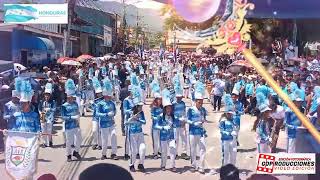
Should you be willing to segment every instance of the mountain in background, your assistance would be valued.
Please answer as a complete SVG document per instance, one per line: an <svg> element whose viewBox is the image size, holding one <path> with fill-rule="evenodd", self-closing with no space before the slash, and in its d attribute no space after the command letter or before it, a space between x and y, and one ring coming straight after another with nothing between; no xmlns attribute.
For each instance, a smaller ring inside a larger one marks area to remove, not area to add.
<svg viewBox="0 0 320 180"><path fill-rule="evenodd" d="M132 5L127 5L126 8L126 15L127 13L126 20L128 25L131 26L136 26L137 20L137 10L140 17L140 19L138 22L140 26L147 25L149 26L143 26L145 27L151 31L155 31L157 32L162 31L163 24L163 20L160 15L161 14L157 11L158 10L137 8L136 6ZM117 13L118 15L123 16L123 8L122 3L117 2L113 1L98 1L97 3L101 4L100 8L106 11L107 12L113 13Z"/></svg>

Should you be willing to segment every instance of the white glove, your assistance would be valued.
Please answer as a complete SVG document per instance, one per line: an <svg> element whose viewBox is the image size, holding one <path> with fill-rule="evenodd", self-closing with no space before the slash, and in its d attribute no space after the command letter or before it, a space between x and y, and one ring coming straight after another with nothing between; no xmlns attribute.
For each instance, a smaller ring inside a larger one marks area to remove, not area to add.
<svg viewBox="0 0 320 180"><path fill-rule="evenodd" d="M109 112L106 114L110 117L114 116L114 113L113 112Z"/></svg>
<svg viewBox="0 0 320 180"><path fill-rule="evenodd" d="M270 136L268 139L269 142L272 142L272 138Z"/></svg>
<svg viewBox="0 0 320 180"><path fill-rule="evenodd" d="M50 108L46 108L44 109L45 111L46 112L50 111Z"/></svg>
<svg viewBox="0 0 320 180"><path fill-rule="evenodd" d="M169 130L170 128L170 126L166 125L168 126L164 126L163 129L165 130Z"/></svg>
<svg viewBox="0 0 320 180"><path fill-rule="evenodd" d="M180 116L179 121L185 121L186 120L185 117L181 117Z"/></svg>
<svg viewBox="0 0 320 180"><path fill-rule="evenodd" d="M194 125L197 126L201 126L202 124L202 122L195 122Z"/></svg>
<svg viewBox="0 0 320 180"><path fill-rule="evenodd" d="M75 115L70 117L73 119L79 119L81 117L78 115Z"/></svg>
<svg viewBox="0 0 320 180"><path fill-rule="evenodd" d="M231 134L232 136L236 136L237 135L236 131L232 131Z"/></svg>

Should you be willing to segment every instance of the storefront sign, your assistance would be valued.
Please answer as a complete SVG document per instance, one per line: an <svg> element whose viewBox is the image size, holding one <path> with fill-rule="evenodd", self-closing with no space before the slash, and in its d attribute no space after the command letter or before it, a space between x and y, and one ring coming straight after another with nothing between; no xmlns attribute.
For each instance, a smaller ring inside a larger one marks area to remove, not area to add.
<svg viewBox="0 0 320 180"><path fill-rule="evenodd" d="M112 47L112 28L108 27L109 26L104 26L104 46L108 47Z"/></svg>
<svg viewBox="0 0 320 180"><path fill-rule="evenodd" d="M17 24L67 24L68 22L68 4L4 4L4 23Z"/></svg>

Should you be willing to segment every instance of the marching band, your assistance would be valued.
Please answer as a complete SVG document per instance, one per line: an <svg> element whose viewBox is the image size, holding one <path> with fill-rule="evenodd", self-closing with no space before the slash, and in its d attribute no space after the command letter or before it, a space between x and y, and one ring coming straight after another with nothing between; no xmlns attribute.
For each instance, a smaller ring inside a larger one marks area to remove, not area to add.
<svg viewBox="0 0 320 180"><path fill-rule="evenodd" d="M81 116L92 110L92 119L91 124L93 140L91 145L93 150L101 150L101 160L107 159L108 144L111 144L111 159L116 160L120 159L117 154L118 147L116 129L117 102L121 100L120 111L123 119L121 127L125 140L125 147L124 159L129 160L129 170L135 172L136 159L140 159L137 168L141 172L145 171L144 163L147 148L153 148L152 159L162 158L159 167L163 170L168 166L171 171L176 172L176 163L177 159L191 160L191 171L204 174L207 148L206 143L207 132L205 128L207 121L208 112L202 104L207 97L204 74L190 71L182 73L179 64L173 64L159 67L160 74L155 73L152 68L148 69L138 66L138 72L130 65L125 66L128 73L124 84L119 79L118 67L111 63L106 67L89 67L87 73L85 68L79 69L77 78L71 78L67 79L64 86L67 101L61 106L61 117L63 123L67 161L71 161L73 155L78 161L82 158L79 153L82 140L80 126ZM277 125L272 129L277 129L270 132L271 121L278 118L277 122L283 119L287 132L288 138L287 153L295 153L296 130L301 125L296 115L284 105L273 105L269 97L273 95L271 89L262 80L257 87L257 82L251 78L248 82L240 75L232 91L223 95L224 110L218 123L221 136L222 158L222 165L231 164L236 165L238 140L241 121L241 116L247 111L241 97L243 91L250 101L255 96L257 108L259 112L256 124L257 144L257 152L262 153L271 153L275 131L279 134L281 125ZM43 96L35 112L31 101L34 91L29 81L18 77L15 81L15 88L12 92L12 100L5 105L4 119L8 122L8 130L48 134L42 137L42 147L53 147L52 137L56 111L58 108L56 102L52 99L53 85L49 81L44 88ZM303 111L303 104L305 100L305 92L292 83L287 91L296 105ZM146 144L143 129L147 121L151 122L151 131L152 145ZM146 97L154 97L149 109L145 107ZM188 108L183 98L188 97L192 100L192 104ZM313 107L317 100L312 100L311 117L318 109ZM144 111L150 111L151 117L146 117ZM276 114L280 111L278 106L283 107L281 111L283 115ZM167 164L167 156L171 157L169 166ZM220 73L214 76L221 79ZM179 76L184 75L185 81ZM319 89L314 94L319 95ZM124 87L128 89L120 89Z"/></svg>

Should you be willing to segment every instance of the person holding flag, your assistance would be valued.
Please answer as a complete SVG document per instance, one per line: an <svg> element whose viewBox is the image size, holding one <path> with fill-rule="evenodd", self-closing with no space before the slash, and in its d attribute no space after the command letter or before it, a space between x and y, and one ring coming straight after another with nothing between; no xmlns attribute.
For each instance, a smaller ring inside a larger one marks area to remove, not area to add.
<svg viewBox="0 0 320 180"><path fill-rule="evenodd" d="M53 124L54 120L54 116L56 109L56 104L55 100L51 99L51 95L53 91L53 87L52 83L47 83L45 87L44 96L44 97L43 101L40 101L38 109L40 116L42 132L48 134L52 134ZM53 135L45 135L47 136L43 136L43 147L53 147L52 136Z"/></svg>
<svg viewBox="0 0 320 180"><path fill-rule="evenodd" d="M71 154L79 160L81 160L81 157L79 153L81 142L82 141L81 134L80 126L79 122L80 118L79 106L75 100L76 96L76 87L74 82L72 79L68 79L65 84L65 90L67 97L67 102L66 102L62 105L61 112L61 117L64 122L66 141L66 145L67 161L71 163ZM71 145L73 144L75 148L74 149L73 154Z"/></svg>
<svg viewBox="0 0 320 180"><path fill-rule="evenodd" d="M9 131L5 130L4 133L6 136L6 163L5 167L7 172L15 179L24 179L31 180L36 171L37 163L38 146L38 142L41 130L41 127L38 113L33 110L31 103L34 93L31 84L29 80L20 80L15 80L15 87L20 98L21 107L21 111L18 111L13 114L14 122L15 122L13 126Z"/></svg>
<svg viewBox="0 0 320 180"><path fill-rule="evenodd" d="M111 155L111 159L115 160L119 160L116 154L117 152L117 141L115 125L114 117L116 114L116 106L114 102L112 101L113 89L111 81L107 78L103 79L103 84L102 93L104 97L104 100L102 100L97 104L96 111L96 115L99 119L100 132L101 136L102 146L102 155L101 160L107 159L106 155L108 142L109 138L111 139L111 146L112 150Z"/></svg>
<svg viewBox="0 0 320 180"><path fill-rule="evenodd" d="M195 105L189 108L187 112L187 122L189 125L189 137L190 145L191 163L191 167L192 165L191 171L194 172L199 168L199 172L203 174L204 172L204 166L206 150L205 140L206 132L203 126L203 125L206 121L207 111L202 105L203 105L203 101L205 94L205 87L203 83L199 81L198 80L195 84ZM200 161L198 165L197 166L196 155L198 146L200 149Z"/></svg>

